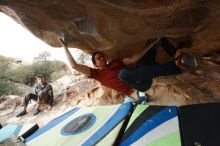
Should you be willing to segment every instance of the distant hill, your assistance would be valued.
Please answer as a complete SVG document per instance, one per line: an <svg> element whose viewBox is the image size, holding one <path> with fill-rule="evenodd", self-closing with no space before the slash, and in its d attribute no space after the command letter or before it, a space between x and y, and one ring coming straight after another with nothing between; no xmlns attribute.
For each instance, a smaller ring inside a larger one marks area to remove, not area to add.
<svg viewBox="0 0 220 146"><path fill-rule="evenodd" d="M0 55L0 64L2 59L2 61L9 61L10 65L8 66L13 69L14 69L20 66L25 65L29 65L32 63L23 60L19 58L8 57Z"/></svg>

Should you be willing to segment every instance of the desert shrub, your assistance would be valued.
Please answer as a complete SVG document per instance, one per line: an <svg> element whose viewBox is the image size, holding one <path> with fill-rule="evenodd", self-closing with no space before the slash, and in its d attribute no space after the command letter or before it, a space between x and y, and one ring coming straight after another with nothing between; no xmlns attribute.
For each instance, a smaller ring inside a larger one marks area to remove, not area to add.
<svg viewBox="0 0 220 146"><path fill-rule="evenodd" d="M3 95L21 95L24 93L18 89L13 82L5 80L1 80L0 85L0 97Z"/></svg>
<svg viewBox="0 0 220 146"><path fill-rule="evenodd" d="M9 77L10 77L8 73L10 70L9 66L10 64L10 59L6 58L7 57L0 56L0 96L4 95L15 94L17 91L17 89L15 85L9 81L7 81Z"/></svg>
<svg viewBox="0 0 220 146"><path fill-rule="evenodd" d="M8 73L10 69L9 67L10 63L10 59L7 58L0 55L0 79L7 79L9 77Z"/></svg>
<svg viewBox="0 0 220 146"><path fill-rule="evenodd" d="M30 85L31 81L32 83L32 78L34 75L34 73L32 69L31 65L24 65L26 66L21 66L15 69L10 71L10 79L15 82L24 84L29 85Z"/></svg>
<svg viewBox="0 0 220 146"><path fill-rule="evenodd" d="M62 71L65 70L65 65L63 62L57 61L44 61L42 62L34 62L33 64L29 65L21 66L17 68L11 72L11 80L14 80L12 81L24 84L31 86L34 85L35 81L35 75L36 75L40 74L44 76L46 80L51 80L51 75L54 73L61 74L59 75L64 75L64 71L62 74ZM53 77L54 80L62 76L57 75L57 78ZM61 73L59 73L60 71Z"/></svg>

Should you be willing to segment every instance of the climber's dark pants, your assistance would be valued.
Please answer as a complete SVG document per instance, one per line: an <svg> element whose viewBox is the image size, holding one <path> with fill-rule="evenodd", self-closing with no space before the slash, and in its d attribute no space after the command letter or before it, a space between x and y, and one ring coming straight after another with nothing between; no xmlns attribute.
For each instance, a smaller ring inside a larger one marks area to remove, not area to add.
<svg viewBox="0 0 220 146"><path fill-rule="evenodd" d="M121 80L129 86L139 91L143 92L149 89L152 83L153 78L161 76L175 75L181 73L178 67L176 66L175 61L170 61L165 63L159 64L156 63L155 60L158 48L162 47L170 57L174 57L175 53L176 53L176 49L167 39L163 37L151 48L149 50L137 63L136 67L134 68L125 68L119 71L119 79Z"/></svg>

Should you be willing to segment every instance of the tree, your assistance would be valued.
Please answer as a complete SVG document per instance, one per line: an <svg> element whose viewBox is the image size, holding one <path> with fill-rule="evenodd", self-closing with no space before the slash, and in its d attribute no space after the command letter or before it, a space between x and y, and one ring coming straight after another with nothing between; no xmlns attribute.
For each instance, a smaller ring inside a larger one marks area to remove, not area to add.
<svg viewBox="0 0 220 146"><path fill-rule="evenodd" d="M88 62L88 61L92 60L90 59L90 55L86 53L82 52L80 52L80 54L78 58L77 57L77 61L81 64L87 64Z"/></svg>
<svg viewBox="0 0 220 146"><path fill-rule="evenodd" d="M36 58L35 56L33 61L36 62L44 62L48 60L48 59L51 55L49 52L45 51L41 53L40 52Z"/></svg>

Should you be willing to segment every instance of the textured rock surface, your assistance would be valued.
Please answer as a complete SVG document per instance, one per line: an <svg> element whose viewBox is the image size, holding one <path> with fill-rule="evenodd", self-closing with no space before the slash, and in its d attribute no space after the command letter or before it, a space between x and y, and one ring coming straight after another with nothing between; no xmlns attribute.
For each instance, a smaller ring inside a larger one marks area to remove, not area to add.
<svg viewBox="0 0 220 146"><path fill-rule="evenodd" d="M0 10L28 29L36 36L52 46L59 47L57 37L62 31L65 35L65 39L69 42L69 47L76 47L90 53L96 50L102 51L109 56L120 57L132 54L134 52L138 53L143 47L148 38L152 38L169 35L174 36L189 35L192 39L193 45L192 52L197 55L202 55L214 50L220 50L220 44L219 40L220 36L220 13L220 0L64 0L66 1L58 0L49 1L47 0L36 1L38 0L2 0L0 3Z"/></svg>
<svg viewBox="0 0 220 146"><path fill-rule="evenodd" d="M190 104L203 103L216 102L220 102L220 65L218 65L212 62L206 61L200 63L197 70L195 71L187 71L182 74L175 76L165 77L161 77L155 78L152 86L148 92L147 92L151 97L152 101L151 104L162 105L183 105Z"/></svg>

